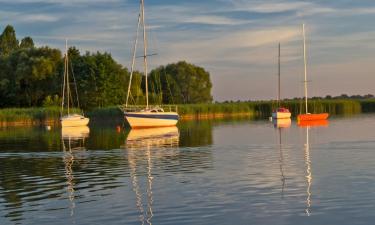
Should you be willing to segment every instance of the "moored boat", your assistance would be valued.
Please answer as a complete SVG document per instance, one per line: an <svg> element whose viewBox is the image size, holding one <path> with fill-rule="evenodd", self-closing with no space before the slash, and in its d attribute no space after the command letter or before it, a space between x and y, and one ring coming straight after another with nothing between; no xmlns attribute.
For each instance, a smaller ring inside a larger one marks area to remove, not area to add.
<svg viewBox="0 0 375 225"><path fill-rule="evenodd" d="M76 113L71 114L70 109L71 106L73 106L73 102L70 84L69 73L69 59L68 54L67 39L66 41L66 46L64 66L63 89L62 97L61 114L60 120L61 124L62 127L66 127L85 126L89 123L89 118L86 118L84 115ZM74 76L73 75L73 80L75 87L75 93L77 98L76 103L79 109L79 104L77 87L76 85ZM67 109L67 113L68 114L64 115L64 110L65 100L66 102Z"/></svg>
<svg viewBox="0 0 375 225"><path fill-rule="evenodd" d="M299 114L297 117L297 121L305 121L322 120L326 120L329 116L329 114L327 113L309 113L308 110L308 104L307 85L307 66L306 53L305 28L304 23L302 28L303 30L303 47L304 67L304 82L305 102L305 113L303 114Z"/></svg>
<svg viewBox="0 0 375 225"><path fill-rule="evenodd" d="M144 0L140 0L140 12L138 16L138 24L134 46L133 51L132 63L131 67L130 78L125 105L120 107L124 113L124 117L127 122L131 128L148 128L159 127L174 126L177 124L179 117L177 111L177 106L169 106L165 107L161 106L149 106L148 81L148 72L147 59L149 55L147 55L147 45L146 30L145 19ZM142 24L143 36L143 54L144 68L146 100L146 106L129 106L129 97L131 93L131 84L134 71L135 62L137 46L138 42L138 37L139 29Z"/></svg>
<svg viewBox="0 0 375 225"><path fill-rule="evenodd" d="M280 44L279 42L278 49L278 99L277 97L278 108L272 111L272 118L275 119L284 119L292 117L290 112L287 108L283 107L281 107L281 80L280 82L281 78L280 60L281 51L280 48Z"/></svg>

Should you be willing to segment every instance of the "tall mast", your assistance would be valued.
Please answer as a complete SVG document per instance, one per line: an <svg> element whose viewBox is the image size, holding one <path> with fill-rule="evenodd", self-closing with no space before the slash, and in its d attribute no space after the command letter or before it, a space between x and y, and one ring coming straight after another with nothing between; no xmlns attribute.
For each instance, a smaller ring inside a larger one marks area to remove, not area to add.
<svg viewBox="0 0 375 225"><path fill-rule="evenodd" d="M65 72L66 77L67 91L67 102L68 116L70 113L70 108L69 110L70 106L69 104L70 94L70 87L69 78L68 61L68 54L67 39L65 41L65 68L66 74Z"/></svg>
<svg viewBox="0 0 375 225"><path fill-rule="evenodd" d="M307 98L308 98L307 93L307 67L306 52L305 29L305 25L304 23L302 27L303 29L303 45L304 61L304 83L305 99L305 112L307 115L308 111Z"/></svg>
<svg viewBox="0 0 375 225"><path fill-rule="evenodd" d="M280 54L281 56L280 51L280 44L279 42L278 49L278 97L277 99L278 103L278 107L280 107L281 90L280 83Z"/></svg>
<svg viewBox="0 0 375 225"><path fill-rule="evenodd" d="M144 4L144 0L141 0L142 11L142 15L143 33L144 51L144 70L145 76L146 100L146 109L148 109L149 102L148 99L148 79L147 74L148 76L147 59L147 44L146 33L145 16Z"/></svg>

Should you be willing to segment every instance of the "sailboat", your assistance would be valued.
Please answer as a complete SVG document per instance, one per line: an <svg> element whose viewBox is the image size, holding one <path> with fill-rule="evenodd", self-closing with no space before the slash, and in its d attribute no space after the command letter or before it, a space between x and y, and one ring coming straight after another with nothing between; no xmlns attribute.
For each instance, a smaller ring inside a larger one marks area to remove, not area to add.
<svg viewBox="0 0 375 225"><path fill-rule="evenodd" d="M66 41L66 45L64 67L63 87L62 94L61 116L60 120L62 127L66 127L85 126L89 123L89 118L87 118L82 115L77 113L72 113L71 115L70 108L72 105L73 107L73 102L71 90L70 86L69 75L69 68L67 40ZM73 78L77 100L78 107L79 109L79 104L77 87L76 85L74 75ZM67 103L67 114L63 116L64 112L64 109L65 99Z"/></svg>
<svg viewBox="0 0 375 225"><path fill-rule="evenodd" d="M278 49L278 99L277 97L278 108L273 111L272 114L272 118L275 119L286 119L291 117L291 113L290 112L287 108L283 107L280 107L280 100L281 96L280 91L281 93L280 76L280 44L279 42Z"/></svg>
<svg viewBox="0 0 375 225"><path fill-rule="evenodd" d="M145 19L144 0L140 0L140 12L138 16L138 23L135 42L134 44L132 62L130 75L130 79L127 92L126 102L125 106L120 107L124 113L124 116L131 128L144 128L163 127L174 126L178 123L179 116L177 112L177 107L167 106L169 107L155 106L149 106L148 85L148 71L147 58L151 55L147 55L147 43L146 30ZM140 25L143 29L143 55L145 82L146 102L146 106L129 106L129 100L132 77L134 72L135 61Z"/></svg>
<svg viewBox="0 0 375 225"><path fill-rule="evenodd" d="M304 23L302 27L303 29L303 43L304 63L304 81L305 105L305 114L299 114L297 117L297 121L322 120L324 120L328 118L329 114L327 113L315 113L313 114L308 112L308 106L307 87L307 72L306 51L305 30L305 26Z"/></svg>

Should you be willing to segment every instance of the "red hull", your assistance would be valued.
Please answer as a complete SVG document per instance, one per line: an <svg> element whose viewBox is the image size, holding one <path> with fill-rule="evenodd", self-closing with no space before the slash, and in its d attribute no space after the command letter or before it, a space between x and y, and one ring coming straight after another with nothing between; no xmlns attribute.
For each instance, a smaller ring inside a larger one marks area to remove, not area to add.
<svg viewBox="0 0 375 225"><path fill-rule="evenodd" d="M327 113L322 113L318 114L301 114L297 116L297 121L307 121L322 120L326 120L328 118L329 114Z"/></svg>

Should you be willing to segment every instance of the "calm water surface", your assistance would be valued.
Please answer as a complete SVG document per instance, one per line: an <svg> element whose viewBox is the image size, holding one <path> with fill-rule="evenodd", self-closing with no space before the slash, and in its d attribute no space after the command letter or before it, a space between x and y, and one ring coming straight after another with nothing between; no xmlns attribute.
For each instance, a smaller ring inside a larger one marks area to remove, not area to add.
<svg viewBox="0 0 375 225"><path fill-rule="evenodd" d="M115 126L93 126L80 129L68 130L33 128L9 128L0 130L0 224L126 224L372 224L375 219L375 115L362 115L348 118L332 118L325 126L297 126L293 120L289 128L276 128L270 121L206 121L181 123L178 128L139 130L117 132Z"/></svg>

